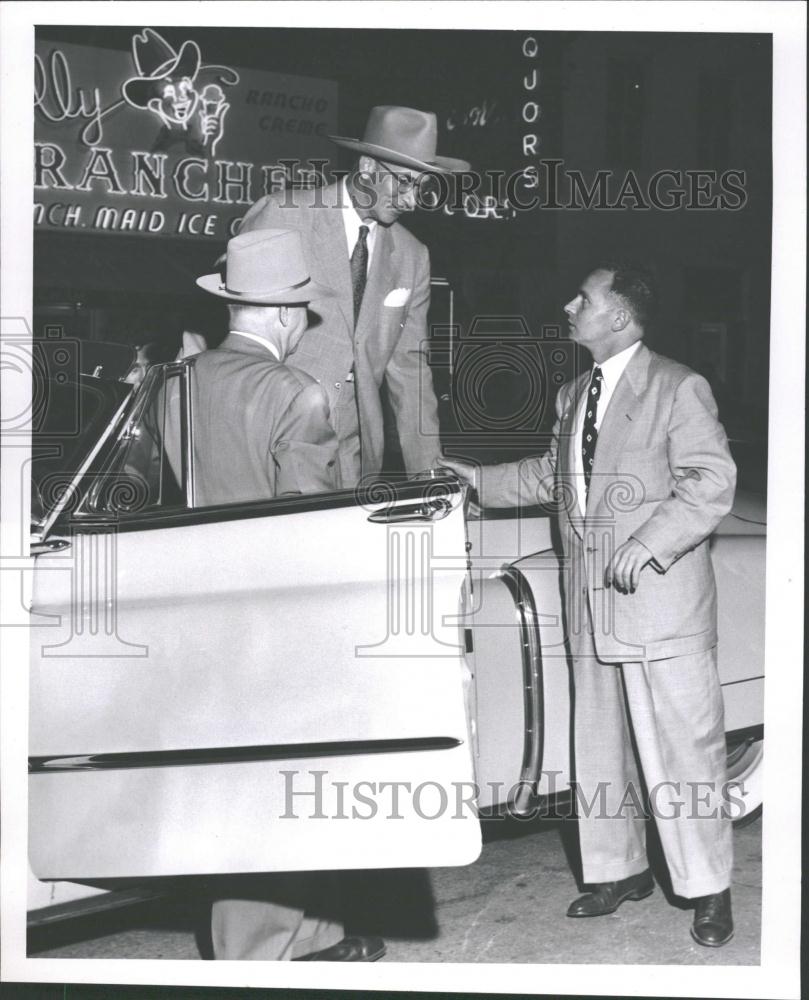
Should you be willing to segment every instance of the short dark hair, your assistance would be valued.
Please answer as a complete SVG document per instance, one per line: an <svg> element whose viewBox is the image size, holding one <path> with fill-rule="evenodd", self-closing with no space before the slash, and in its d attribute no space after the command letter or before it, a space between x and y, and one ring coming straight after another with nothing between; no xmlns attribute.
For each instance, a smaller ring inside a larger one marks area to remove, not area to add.
<svg viewBox="0 0 809 1000"><path fill-rule="evenodd" d="M653 272L648 268L632 262L617 260L609 260L599 264L596 269L611 272L613 276L610 291L621 299L631 311L637 324L645 328L654 318L658 303L656 283Z"/></svg>

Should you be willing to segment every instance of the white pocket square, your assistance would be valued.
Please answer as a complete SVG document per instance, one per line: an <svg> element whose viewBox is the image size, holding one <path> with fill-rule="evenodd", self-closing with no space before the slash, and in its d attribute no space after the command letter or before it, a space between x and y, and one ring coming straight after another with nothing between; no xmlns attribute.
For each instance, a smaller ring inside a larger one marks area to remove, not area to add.
<svg viewBox="0 0 809 1000"><path fill-rule="evenodd" d="M411 293L411 289L407 288L396 288L389 292L384 301L383 305L387 307L403 307L407 302Z"/></svg>

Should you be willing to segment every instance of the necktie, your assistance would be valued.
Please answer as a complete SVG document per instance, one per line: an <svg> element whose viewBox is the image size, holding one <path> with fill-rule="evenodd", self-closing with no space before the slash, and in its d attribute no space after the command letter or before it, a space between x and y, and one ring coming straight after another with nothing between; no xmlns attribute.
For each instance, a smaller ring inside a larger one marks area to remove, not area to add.
<svg viewBox="0 0 809 1000"><path fill-rule="evenodd" d="M592 373L587 395L581 445L585 483L585 495L588 494L597 440L596 419L603 378L601 367L595 366Z"/></svg>
<svg viewBox="0 0 809 1000"><path fill-rule="evenodd" d="M361 225L359 231L359 235L350 259L350 265L353 295L354 313L354 319L355 327L359 314L366 282L368 258L367 238L369 233L369 226Z"/></svg>

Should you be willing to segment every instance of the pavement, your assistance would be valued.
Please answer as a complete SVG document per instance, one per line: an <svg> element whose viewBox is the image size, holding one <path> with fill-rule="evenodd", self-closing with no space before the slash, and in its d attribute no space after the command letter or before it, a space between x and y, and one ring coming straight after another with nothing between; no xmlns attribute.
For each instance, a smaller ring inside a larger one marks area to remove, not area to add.
<svg viewBox="0 0 809 1000"><path fill-rule="evenodd" d="M565 910L578 891L573 871L577 863L574 824L556 820L488 821L484 826L484 847L479 861L464 868L351 872L341 877L348 932L383 935L389 948L384 961L403 962L755 965L760 961L761 901L761 819L734 834L735 870L732 892L736 930L733 940L719 950L698 946L689 935L693 911L658 885L653 895L642 901L624 903L616 913L596 919L566 919ZM124 911L70 921L32 935L28 942L31 957L173 959L211 958L205 895L186 894ZM650 846L654 872L665 885L664 869Z"/></svg>

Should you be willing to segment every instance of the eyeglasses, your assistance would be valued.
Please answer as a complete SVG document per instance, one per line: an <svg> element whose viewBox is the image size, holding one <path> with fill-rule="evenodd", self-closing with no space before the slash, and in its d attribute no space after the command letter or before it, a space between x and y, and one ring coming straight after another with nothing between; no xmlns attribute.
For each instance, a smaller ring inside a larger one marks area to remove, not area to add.
<svg viewBox="0 0 809 1000"><path fill-rule="evenodd" d="M398 172L390 169L381 160L376 160L377 165L396 180L398 196L407 196L414 192L418 200L435 193L437 189L436 177L432 174L424 173L414 178L408 174Z"/></svg>

